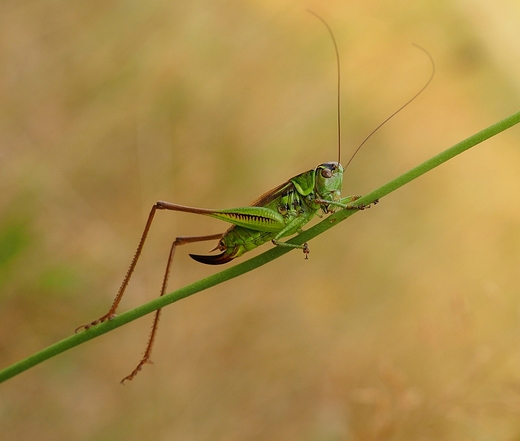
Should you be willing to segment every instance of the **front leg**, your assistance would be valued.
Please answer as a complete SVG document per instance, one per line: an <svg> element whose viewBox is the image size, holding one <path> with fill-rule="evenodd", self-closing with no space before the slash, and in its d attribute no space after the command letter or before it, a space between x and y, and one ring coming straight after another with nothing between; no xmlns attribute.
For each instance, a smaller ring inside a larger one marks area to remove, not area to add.
<svg viewBox="0 0 520 441"><path fill-rule="evenodd" d="M341 199L340 201L342 205L344 205L343 209L344 208L349 209L357 209L362 210L366 208L370 208L373 205L375 205L379 203L379 199L376 199L372 202L368 204L363 204L356 206L355 206L350 205L355 201L361 198L361 196L357 195L353 195L355 196L349 196Z"/></svg>
<svg viewBox="0 0 520 441"><path fill-rule="evenodd" d="M316 202L323 205L324 207L332 205L332 206L351 210L363 210L377 204L379 202L378 198L371 203L367 204L361 204L356 206L350 205L355 201L362 197L358 195L353 195L340 199L340 201L331 201L319 198L315 199L315 203ZM325 209L324 212L332 212L336 210Z"/></svg>

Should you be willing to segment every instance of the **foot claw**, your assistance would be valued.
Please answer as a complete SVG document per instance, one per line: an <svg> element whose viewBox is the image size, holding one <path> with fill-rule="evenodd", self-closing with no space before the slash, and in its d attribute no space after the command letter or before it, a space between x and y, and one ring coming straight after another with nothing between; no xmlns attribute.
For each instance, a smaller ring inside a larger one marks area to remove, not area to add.
<svg viewBox="0 0 520 441"><path fill-rule="evenodd" d="M310 249L307 243L304 243L302 248L303 252L305 255L305 260L308 260L308 256L310 252Z"/></svg>
<svg viewBox="0 0 520 441"><path fill-rule="evenodd" d="M374 201L368 204L361 204L353 207L351 208L362 210L364 210L372 207L372 205L375 205L379 203L379 199L375 199Z"/></svg>
<svg viewBox="0 0 520 441"><path fill-rule="evenodd" d="M76 333L83 329L85 331L89 329L94 326L104 322L108 320L111 320L117 315L113 313L110 313L103 316L98 319L86 324L84 324L80 326L75 329L75 333Z"/></svg>
<svg viewBox="0 0 520 441"><path fill-rule="evenodd" d="M125 381L131 381L142 369L145 364L153 364L153 361L149 359L142 359L138 364L136 368L128 375L121 380L120 384L124 384Z"/></svg>

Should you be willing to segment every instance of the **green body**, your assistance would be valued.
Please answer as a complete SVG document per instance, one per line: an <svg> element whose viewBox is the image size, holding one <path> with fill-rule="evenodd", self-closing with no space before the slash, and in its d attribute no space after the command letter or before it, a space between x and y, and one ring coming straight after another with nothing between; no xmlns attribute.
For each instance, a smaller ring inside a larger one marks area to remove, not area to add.
<svg viewBox="0 0 520 441"><path fill-rule="evenodd" d="M303 226L307 223L317 214L334 212L339 208L353 208L346 205L359 197L353 196L341 199L343 168L339 162L328 162L320 165L315 168L294 177L285 183L268 192L252 203L252 206L226 210L209 210L197 209L189 211L203 214L229 222L233 224L222 236L215 250L223 251L220 255L207 256L189 254L192 258L202 263L211 264L220 264L225 263L269 241L278 246L287 246L301 248L308 253L306 246L290 245L278 240L301 231Z"/></svg>

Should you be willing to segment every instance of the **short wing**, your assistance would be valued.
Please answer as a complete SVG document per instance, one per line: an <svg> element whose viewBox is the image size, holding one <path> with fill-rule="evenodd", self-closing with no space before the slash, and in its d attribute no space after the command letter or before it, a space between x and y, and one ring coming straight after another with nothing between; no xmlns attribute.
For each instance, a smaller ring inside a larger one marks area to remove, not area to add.
<svg viewBox="0 0 520 441"><path fill-rule="evenodd" d="M294 184L290 181L288 181L268 191L252 202L250 206L265 206L280 196L290 191L295 189Z"/></svg>

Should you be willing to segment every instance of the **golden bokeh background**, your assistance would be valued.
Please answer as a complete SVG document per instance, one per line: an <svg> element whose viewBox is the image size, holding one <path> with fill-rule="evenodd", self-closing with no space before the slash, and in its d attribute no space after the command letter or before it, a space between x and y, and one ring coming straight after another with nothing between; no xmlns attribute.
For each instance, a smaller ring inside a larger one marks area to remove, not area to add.
<svg viewBox="0 0 520 441"><path fill-rule="evenodd" d="M429 78L429 61L412 43L426 47L436 61L437 75L425 93L372 137L345 172L344 195L367 193L455 143L520 109L520 7L517 0L390 1L202 0L188 1L6 1L0 5L0 342L1 368L71 334L76 327L106 312L132 257L151 204L160 199L193 206L219 208L241 206L294 175L336 158L336 82L334 50L324 25L305 11L308 7L323 16L334 30L342 59L343 164L369 132L414 94ZM520 128L513 128L456 158L383 199L377 207L361 213L311 243L310 261L295 251L258 270L170 306L163 313L152 365L124 387L117 382L132 370L143 351L151 321L149 316L54 358L2 384L0 394L1 439L78 440L509 440L520 439ZM156 297L169 245L176 235L212 234L227 228L224 223L188 214L160 212L121 309L126 310ZM192 262L186 252L204 253L214 244L196 244L178 252L170 284L171 290L220 270Z"/></svg>

